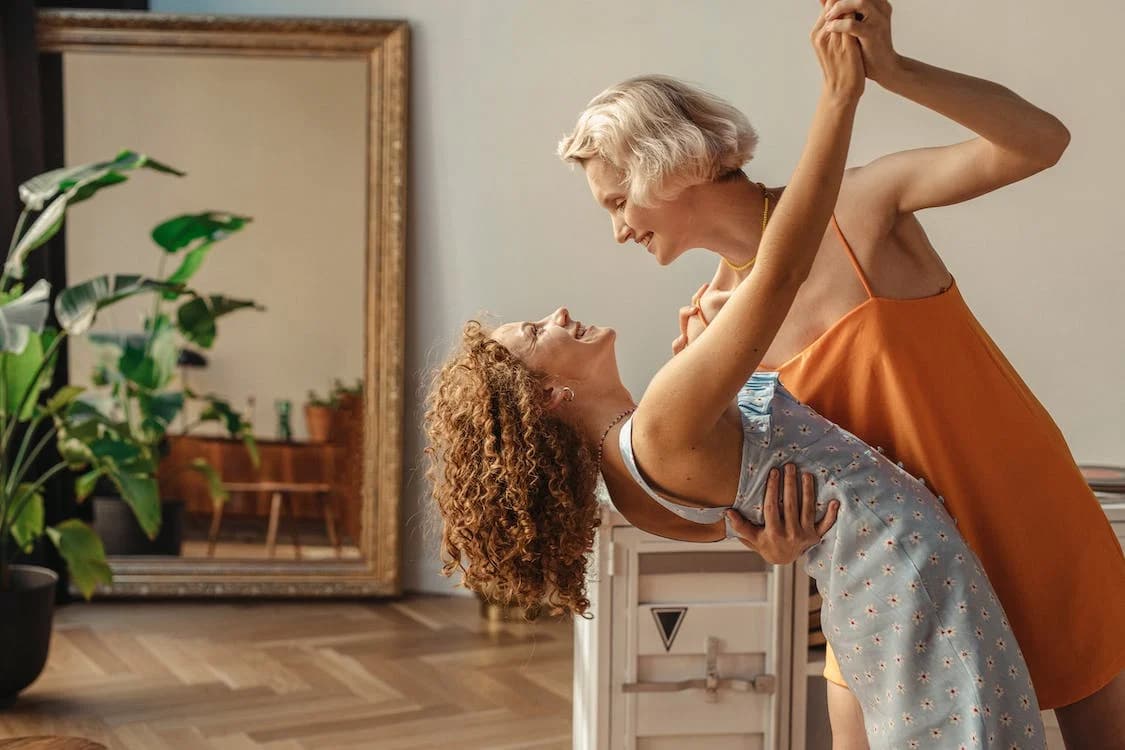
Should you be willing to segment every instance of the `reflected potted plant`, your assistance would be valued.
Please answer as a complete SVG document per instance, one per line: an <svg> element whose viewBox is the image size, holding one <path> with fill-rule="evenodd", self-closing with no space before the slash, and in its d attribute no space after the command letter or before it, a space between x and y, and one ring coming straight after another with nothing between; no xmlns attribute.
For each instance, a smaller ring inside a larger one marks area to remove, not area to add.
<svg viewBox="0 0 1125 750"><path fill-rule="evenodd" d="M55 325L48 325L51 287L43 280L26 290L22 281L26 257L60 231L68 208L95 195L99 190L127 181L127 173L142 168L176 176L183 173L140 154L126 151L109 161L56 170L37 176L19 187L23 205L0 277L0 704L9 703L38 676L47 658L57 574L47 568L12 563L18 553L32 551L45 537L59 551L73 583L86 598L112 578L100 539L88 525L73 518L48 527L45 522L44 486L52 477L68 469L84 471L75 482L80 496L99 477L106 477L114 484L146 533L155 535L160 522L154 460L134 442L126 425L109 418L76 386L50 387L60 347L65 338L85 335L101 309L139 294L196 297L181 284L133 275L103 275L60 291L54 302ZM53 440L62 458L45 467L39 462Z"/></svg>
<svg viewBox="0 0 1125 750"><path fill-rule="evenodd" d="M339 406L339 402L335 395L330 393L327 397L320 397L314 390L309 390L304 407L307 434L310 442L319 443L326 443L333 438L335 414Z"/></svg>
<svg viewBox="0 0 1125 750"><path fill-rule="evenodd" d="M176 379L178 367L190 345L206 350L213 346L217 333L216 319L239 310L262 308L254 302L217 295L192 294L185 302L179 292L156 294L152 312L144 318L141 333L111 332L90 333L88 340L103 347L103 358L92 373L101 412L123 424L131 439L158 468L168 449L167 433L174 420L192 403L197 407L198 419L183 429L184 434L205 422L218 422L231 438L243 441L257 466L257 452L251 425L225 398L212 394L198 394ZM183 286L193 278L216 243L242 229L251 219L223 212L211 211L176 216L156 226L150 235L161 252L157 281L171 287ZM167 527L160 537L150 540L110 484L102 483L84 485L81 490L94 493L94 527L105 543L107 555L149 554L179 555L183 500L163 498L161 512ZM228 500L220 475L204 458L195 458L187 467L204 475L214 504ZM169 258L180 261L176 269L165 278L160 275ZM165 309L170 303L179 303L173 314Z"/></svg>

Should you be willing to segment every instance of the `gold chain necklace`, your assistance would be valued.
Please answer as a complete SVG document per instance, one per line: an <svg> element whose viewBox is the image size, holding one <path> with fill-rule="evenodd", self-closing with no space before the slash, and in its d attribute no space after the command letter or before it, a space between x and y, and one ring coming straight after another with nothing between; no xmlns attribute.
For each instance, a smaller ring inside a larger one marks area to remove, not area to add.
<svg viewBox="0 0 1125 750"><path fill-rule="evenodd" d="M754 183L759 187L763 194L764 202L761 229L763 235L767 224L769 216L770 194L766 190L763 183ZM756 255L743 265L735 265L728 260L725 256L722 256L723 263L731 269L737 272L742 272L752 267L756 261L758 255Z"/></svg>
<svg viewBox="0 0 1125 750"><path fill-rule="evenodd" d="M596 460L596 469L595 473L600 473L604 446L605 441L610 431L623 419L634 412L637 407L633 407L617 415L605 430L599 442Z"/></svg>

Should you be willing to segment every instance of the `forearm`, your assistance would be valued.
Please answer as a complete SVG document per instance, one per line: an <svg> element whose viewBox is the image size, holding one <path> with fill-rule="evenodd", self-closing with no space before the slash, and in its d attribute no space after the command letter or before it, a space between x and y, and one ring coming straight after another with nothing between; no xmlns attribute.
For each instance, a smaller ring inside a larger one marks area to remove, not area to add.
<svg viewBox="0 0 1125 750"><path fill-rule="evenodd" d="M1038 163L1055 163L1069 141L1069 133L1061 121L1001 85L982 79L944 69L913 59L899 56L895 66L877 80L885 89L917 103L953 120L1000 148Z"/></svg>

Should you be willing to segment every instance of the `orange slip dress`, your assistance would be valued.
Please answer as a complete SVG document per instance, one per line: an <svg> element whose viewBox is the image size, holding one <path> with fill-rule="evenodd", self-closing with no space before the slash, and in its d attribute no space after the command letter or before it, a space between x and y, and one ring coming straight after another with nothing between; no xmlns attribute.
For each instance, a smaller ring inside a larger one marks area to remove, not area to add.
<svg viewBox="0 0 1125 750"><path fill-rule="evenodd" d="M980 559L1004 607L1027 662L1042 709L1071 704L1097 691L1125 668L1125 556L1100 505L1083 478L1058 427L971 313L955 285L931 297L907 300L876 297L835 217L831 220L869 297L778 369L781 382L801 401L885 453L940 494L970 547ZM829 649L825 678L847 686Z"/></svg>

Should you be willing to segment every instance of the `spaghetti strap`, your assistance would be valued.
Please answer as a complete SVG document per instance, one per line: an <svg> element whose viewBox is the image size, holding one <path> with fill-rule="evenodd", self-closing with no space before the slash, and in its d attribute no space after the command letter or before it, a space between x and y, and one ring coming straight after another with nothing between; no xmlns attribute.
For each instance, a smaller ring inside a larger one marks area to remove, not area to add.
<svg viewBox="0 0 1125 750"><path fill-rule="evenodd" d="M834 212L831 218L831 222L846 251L860 281L869 297L875 297L868 280L862 269L852 248L841 229Z"/></svg>

